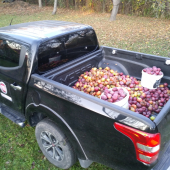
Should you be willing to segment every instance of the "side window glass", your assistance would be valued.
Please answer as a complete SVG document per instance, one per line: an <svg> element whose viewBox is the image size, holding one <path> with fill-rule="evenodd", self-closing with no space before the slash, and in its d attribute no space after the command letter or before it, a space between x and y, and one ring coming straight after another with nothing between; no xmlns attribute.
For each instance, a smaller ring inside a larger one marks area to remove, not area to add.
<svg viewBox="0 0 170 170"><path fill-rule="evenodd" d="M45 72L49 70L66 62L65 55L65 50L62 41L61 41L58 39L54 39L47 42L46 42L41 45L40 46L38 52L38 68L39 72Z"/></svg>
<svg viewBox="0 0 170 170"><path fill-rule="evenodd" d="M11 41L0 39L0 66L5 67L14 67L19 66L19 62L21 49L21 45L17 43Z"/></svg>

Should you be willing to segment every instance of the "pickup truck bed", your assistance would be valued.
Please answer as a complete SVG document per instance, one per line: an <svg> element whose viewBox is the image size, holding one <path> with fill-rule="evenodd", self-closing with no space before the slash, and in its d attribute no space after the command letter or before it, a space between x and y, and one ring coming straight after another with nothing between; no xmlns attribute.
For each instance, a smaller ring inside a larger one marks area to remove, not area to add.
<svg viewBox="0 0 170 170"><path fill-rule="evenodd" d="M49 101L48 107L56 111L59 117L62 116L68 127L68 128L72 129L80 148L79 149L75 143L76 152L79 153L78 157L82 159L88 159L96 162L100 162L116 169L123 169L126 165L127 169L152 169L136 161L135 150L131 140L122 134L119 133L113 126L114 122L120 122L124 124L141 130L145 132L152 133L161 132L161 150L164 150L170 136L169 133L170 124L169 120L170 100L165 106L153 122L149 119L141 115L112 104L71 88L72 85L78 80L78 76L86 71L88 71L93 67L104 67L109 66L110 68L134 77L140 79L141 75L141 71L143 68L152 66L155 64L162 69L165 75L161 81L170 83L170 78L168 74L169 65L165 65L166 58L117 49L105 47L102 47L97 51L81 58L76 59L50 71L42 75L33 74L31 77L30 86L34 89L32 93L37 90L41 98L40 100L38 96L34 101L39 101L38 108ZM115 167L112 162L117 162ZM55 104L50 102L51 100L55 101ZM42 99L46 99L44 102Z"/></svg>

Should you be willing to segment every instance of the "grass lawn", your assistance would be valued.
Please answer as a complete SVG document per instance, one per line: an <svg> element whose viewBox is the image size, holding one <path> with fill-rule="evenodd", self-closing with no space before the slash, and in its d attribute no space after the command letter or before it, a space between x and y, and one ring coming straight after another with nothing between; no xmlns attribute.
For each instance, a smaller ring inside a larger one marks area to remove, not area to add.
<svg viewBox="0 0 170 170"><path fill-rule="evenodd" d="M117 20L114 22L109 22L109 14L105 13L98 13L78 11L67 10L63 9L58 9L57 15L53 16L51 15L52 11L51 7L44 8L40 10L35 6L28 6L20 8L15 8L15 6L6 6L0 3L0 27L7 26L13 17L13 24L39 20L55 20L72 21L90 25L95 29L97 34L100 45L103 45L130 50L168 57L170 52L170 21L168 20L130 16L120 15L117 16ZM57 168L47 161L41 152L36 141L34 133L34 128L29 127L21 128L16 125L9 120L4 117L5 116L0 115L0 169L3 170L35 169L40 170L56 170ZM109 168L103 165L97 163L93 163L88 170L109 170ZM69 170L82 170L78 162Z"/></svg>
<svg viewBox="0 0 170 170"><path fill-rule="evenodd" d="M57 168L50 163L42 153L36 141L34 133L34 128L29 127L27 126L24 128L20 128L20 127L9 120L2 115L0 115L0 169L3 170L28 170L32 169L37 170L59 170L59 168ZM111 169L103 165L97 163L93 163L88 170L111 170ZM74 165L74 166L69 169L71 170L84 170L80 166L78 162Z"/></svg>

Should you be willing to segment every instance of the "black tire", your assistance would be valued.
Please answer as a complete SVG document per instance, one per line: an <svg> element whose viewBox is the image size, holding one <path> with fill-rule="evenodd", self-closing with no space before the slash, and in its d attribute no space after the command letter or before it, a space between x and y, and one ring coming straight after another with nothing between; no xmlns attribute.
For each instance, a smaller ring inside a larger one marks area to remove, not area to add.
<svg viewBox="0 0 170 170"><path fill-rule="evenodd" d="M39 146L46 158L53 164L58 167L63 169L67 169L71 167L76 161L76 156L72 147L66 136L63 133L52 121L46 118L37 124L35 131L36 138ZM55 157L54 155L55 153Z"/></svg>

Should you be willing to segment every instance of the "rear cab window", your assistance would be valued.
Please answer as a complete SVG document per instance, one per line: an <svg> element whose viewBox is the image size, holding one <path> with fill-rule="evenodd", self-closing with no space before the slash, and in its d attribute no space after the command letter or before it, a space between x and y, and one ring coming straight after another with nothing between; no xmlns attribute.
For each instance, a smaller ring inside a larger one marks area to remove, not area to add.
<svg viewBox="0 0 170 170"><path fill-rule="evenodd" d="M89 53L98 49L98 43L97 38L95 32L91 29L81 31L77 32L68 34L49 41L44 43L39 46L38 55L38 72L41 73L47 72L47 71L64 64L72 60L83 56Z"/></svg>
<svg viewBox="0 0 170 170"><path fill-rule="evenodd" d="M40 72L44 72L49 70L57 66L62 64L62 62L66 62L64 60L66 57L66 52L64 48L64 44L63 44L62 40L58 39L54 39L52 40L51 40L42 44L39 48L38 53L38 71Z"/></svg>
<svg viewBox="0 0 170 170"><path fill-rule="evenodd" d="M65 44L67 52L67 57L69 58L73 57L78 58L76 57L82 56L91 52L95 50L97 45L97 41L95 33L93 30L85 30L76 33L70 34L67 36L67 40L66 40Z"/></svg>

